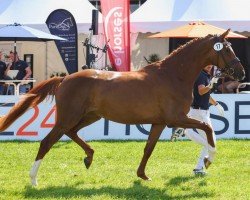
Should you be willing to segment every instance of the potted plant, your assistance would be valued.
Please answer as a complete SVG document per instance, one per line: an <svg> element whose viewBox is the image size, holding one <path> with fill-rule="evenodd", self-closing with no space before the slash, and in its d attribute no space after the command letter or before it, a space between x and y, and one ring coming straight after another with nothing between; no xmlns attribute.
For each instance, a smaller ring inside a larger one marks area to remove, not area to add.
<svg viewBox="0 0 250 200"><path fill-rule="evenodd" d="M57 76L62 77L66 76L66 73L64 72L53 72L50 76L50 78Z"/></svg>
<svg viewBox="0 0 250 200"><path fill-rule="evenodd" d="M160 60L160 56L158 54L154 53L152 54L150 54L148 58L148 61L151 63L155 62Z"/></svg>

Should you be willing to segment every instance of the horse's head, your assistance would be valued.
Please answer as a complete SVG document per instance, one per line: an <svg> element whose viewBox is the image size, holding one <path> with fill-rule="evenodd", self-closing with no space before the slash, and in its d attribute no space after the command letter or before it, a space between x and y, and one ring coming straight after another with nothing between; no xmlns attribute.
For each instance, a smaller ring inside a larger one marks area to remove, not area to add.
<svg viewBox="0 0 250 200"><path fill-rule="evenodd" d="M236 80L240 80L244 79L245 75L245 72L243 67L240 62L240 61L236 56L231 46L231 42L230 44L225 38L228 34L230 30L229 28L228 30L221 35L219 36L214 36L212 42L213 40L213 50L212 54L215 54L215 56L211 56L214 58L212 62L214 65L218 66L221 70L222 74L228 75L232 77Z"/></svg>

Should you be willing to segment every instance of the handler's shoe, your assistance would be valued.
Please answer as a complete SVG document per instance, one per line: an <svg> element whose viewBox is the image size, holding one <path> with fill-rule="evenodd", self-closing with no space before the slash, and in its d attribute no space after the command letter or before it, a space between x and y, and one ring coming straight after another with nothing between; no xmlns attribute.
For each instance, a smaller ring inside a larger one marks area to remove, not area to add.
<svg viewBox="0 0 250 200"><path fill-rule="evenodd" d="M203 169L203 168L199 169L194 169L193 172L195 176L205 176L207 174Z"/></svg>
<svg viewBox="0 0 250 200"><path fill-rule="evenodd" d="M175 141L180 137L184 137L185 135L184 131L185 133L185 129L183 128L176 128L172 134L171 139L171 141Z"/></svg>

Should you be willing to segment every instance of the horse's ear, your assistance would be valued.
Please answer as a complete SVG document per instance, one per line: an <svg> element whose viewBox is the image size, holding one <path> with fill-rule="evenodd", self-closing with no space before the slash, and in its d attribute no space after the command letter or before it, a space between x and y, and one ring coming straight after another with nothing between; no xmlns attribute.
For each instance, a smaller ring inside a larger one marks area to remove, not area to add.
<svg viewBox="0 0 250 200"><path fill-rule="evenodd" d="M225 39L225 37L229 34L230 30L229 28L228 30L223 33L220 37L223 39Z"/></svg>

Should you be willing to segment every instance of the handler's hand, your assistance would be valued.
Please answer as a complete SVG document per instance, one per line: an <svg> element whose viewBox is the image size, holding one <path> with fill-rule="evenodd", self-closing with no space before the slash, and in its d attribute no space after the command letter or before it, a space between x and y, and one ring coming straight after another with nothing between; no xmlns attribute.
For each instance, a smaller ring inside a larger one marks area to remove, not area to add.
<svg viewBox="0 0 250 200"><path fill-rule="evenodd" d="M214 85L215 84L218 82L218 78L214 77L213 77L210 82L208 86L206 87L210 87L208 88L212 89Z"/></svg>
<svg viewBox="0 0 250 200"><path fill-rule="evenodd" d="M224 117L224 109L218 102L215 106L217 109L220 115L220 116Z"/></svg>

